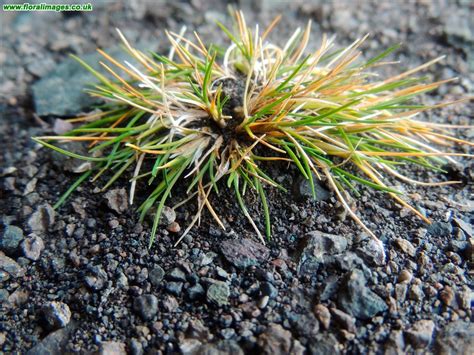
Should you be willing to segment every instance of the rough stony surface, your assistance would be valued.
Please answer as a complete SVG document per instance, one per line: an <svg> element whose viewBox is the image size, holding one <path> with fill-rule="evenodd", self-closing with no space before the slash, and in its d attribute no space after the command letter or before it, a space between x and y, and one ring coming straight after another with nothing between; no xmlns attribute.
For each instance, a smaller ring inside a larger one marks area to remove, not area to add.
<svg viewBox="0 0 474 355"><path fill-rule="evenodd" d="M20 242L24 239L23 230L16 226L6 225L0 237L0 250L1 250L8 254L14 254L18 249Z"/></svg>
<svg viewBox="0 0 474 355"><path fill-rule="evenodd" d="M224 240L221 245L221 250L226 259L237 268L244 269L250 266L254 266L266 261L269 255L269 249L257 241L245 238L243 239L238 239Z"/></svg>
<svg viewBox="0 0 474 355"><path fill-rule="evenodd" d="M49 303L44 306L42 311L46 322L51 329L63 328L69 324L71 317L71 312L68 305L61 302L54 301Z"/></svg>
<svg viewBox="0 0 474 355"><path fill-rule="evenodd" d="M213 202L227 230L220 230L208 213L178 247L172 247L198 208L193 202L172 209L187 196L183 182L171 197L152 248L147 248L151 221L140 224L135 208L153 186L137 185L134 205L126 206L131 171L109 188L118 192L109 205L106 195L98 192L105 181L86 182L55 212L52 207L89 163L61 157L36 145L29 137L63 132L67 127L58 117L96 109L83 91L84 82L94 82L68 54L74 54L95 64L97 46L114 54L118 43L117 26L132 43L151 43L147 48L166 55L168 48L164 28L177 32L186 24L189 33L197 29L204 40L224 44L214 21L229 23L225 1L176 1L96 1L91 13L30 12L13 13L1 12L0 143L0 352L40 354L89 353L233 354L288 353L296 354L383 353L410 353L468 354L474 346L472 315L472 265L474 208L472 202L474 169L472 160L456 157L460 164L445 167L445 172L429 172L407 165L403 171L411 179L433 181L457 180L462 184L431 187L403 185L407 200L434 222L429 226L379 192L356 185L362 196L351 201L354 210L383 243L373 243L350 218L344 217L334 195L323 181L318 183L316 201L296 168L270 163L265 171L288 188L288 194L268 187L266 191L272 218L273 239L261 244L224 183ZM285 41L295 28L313 20L311 50L320 43L322 33L337 34L337 45L347 45L370 31L371 37L361 46L363 59L371 58L396 42L404 45L387 59L401 63L379 68L381 75L398 73L444 54L446 58L422 73L430 80L460 78L421 98L426 105L474 95L474 10L470 1L291 1L239 1L235 5L246 13L248 23L269 24L276 14L283 13L282 22L270 36L272 40ZM473 101L436 110L419 118L462 125L472 124ZM53 330L44 317L43 306L54 303L69 305L72 318L64 328ZM260 228L264 228L255 194L248 192L245 201ZM21 246L37 237L45 246L31 258L35 248ZM472 129L456 130L457 137L473 141ZM453 152L474 153L470 147L453 146ZM394 180L386 183L398 187L402 182ZM76 142L73 149L88 148Z"/></svg>
<svg viewBox="0 0 474 355"><path fill-rule="evenodd" d="M369 319L386 310L388 307L385 301L379 296L367 287L365 278L362 271L355 270L345 275L339 290L338 304L347 312L353 315L357 318L364 319Z"/></svg>
<svg viewBox="0 0 474 355"><path fill-rule="evenodd" d="M43 250L45 246L43 241L41 237L34 235L32 235L32 236L24 240L21 244L21 249L25 257L33 261L37 261L40 257L41 253Z"/></svg>

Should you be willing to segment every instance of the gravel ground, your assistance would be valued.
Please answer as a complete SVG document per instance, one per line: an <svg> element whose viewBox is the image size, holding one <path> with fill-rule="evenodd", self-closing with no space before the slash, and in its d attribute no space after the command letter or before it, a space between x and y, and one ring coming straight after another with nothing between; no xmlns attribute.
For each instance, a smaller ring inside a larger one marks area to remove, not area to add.
<svg viewBox="0 0 474 355"><path fill-rule="evenodd" d="M134 208L127 205L127 178L119 180L107 194L98 193L97 185L85 183L58 212L50 208L74 178L77 164L36 146L29 137L64 129L63 117L85 110L91 105L80 90L90 78L67 56L72 52L94 62L96 46L114 53L118 42L114 28L119 27L133 44L165 52L164 28L198 30L204 39L220 43L214 20L229 21L223 2L194 0L188 1L160 1L96 2L92 13L0 13L1 30L0 133L0 283L0 348L4 353L53 354L71 353L132 354L156 353L211 354L262 354L417 353L468 354L474 348L472 254L474 243L473 160L459 160L461 165L448 167L448 173L437 176L410 167L409 175L431 181L462 180L460 185L429 188L403 187L412 203L434 222L428 226L381 194L363 189L363 197L352 202L355 210L384 243L386 257L341 210L332 192L321 182L318 201L309 200L308 186L298 176L297 171L275 164L268 169L273 177L293 188L288 194L268 189L275 236L267 246L260 245L232 196L224 190L216 203L228 229L220 231L208 214L177 248L171 247L197 207L193 204L164 212L167 221L160 229L156 244L148 250L149 224L139 224ZM233 5L246 11L248 21L268 24L276 13L284 12L283 20L272 39L286 38L294 28L312 19L314 46L322 33L336 34L341 46L370 31L363 53L368 57L399 41L405 45L393 56L402 64L385 72L391 73L445 54L444 60L426 72L434 80L459 76L459 81L443 87L422 99L427 102L457 99L474 93L474 8L471 1L294 1L242 1ZM441 109L424 116L432 121L472 124L473 102ZM473 130L460 130L459 137L472 141ZM185 191L177 191L169 205L183 197ZM255 196L248 195L248 205L254 205ZM466 147L456 147L462 152L470 152Z"/></svg>

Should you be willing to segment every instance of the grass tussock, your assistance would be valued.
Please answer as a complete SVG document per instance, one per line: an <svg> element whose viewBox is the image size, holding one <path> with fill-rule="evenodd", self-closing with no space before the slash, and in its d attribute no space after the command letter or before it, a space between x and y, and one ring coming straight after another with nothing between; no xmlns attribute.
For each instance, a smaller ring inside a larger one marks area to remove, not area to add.
<svg viewBox="0 0 474 355"><path fill-rule="evenodd" d="M401 193L386 183L386 177L390 175L408 183L431 185L426 182L414 181L403 174L407 164L416 164L439 173L443 164L457 154L438 149L453 144L473 144L446 134L446 125L417 120L417 115L426 110L445 106L453 102L427 106L412 101L416 96L434 90L447 81L429 82L417 73L442 59L437 58L425 64L389 78L381 78L373 72L376 67L392 63L382 61L399 46L389 48L368 61L362 61L360 48L366 37L356 40L347 48L333 49L333 40L324 36L318 49L308 55L306 48L310 40L310 24L303 30L299 29L282 45L269 42L268 35L278 22L278 18L264 30L248 27L241 12L235 12L235 31L218 24L231 43L228 48L223 49L213 45L207 46L195 32L187 38L184 33L165 32L171 45L169 54L145 53L133 48L119 32L126 49L139 65L119 62L101 50L103 74L76 58L101 81L89 93L106 101L100 112L70 120L78 127L64 135L33 138L39 143L74 158L90 161L93 167L82 174L57 203L57 208L79 184L90 177L95 181L106 171L114 171L103 187L107 190L125 171L132 171L129 203L133 203L137 181L142 179L155 188L138 208L142 219L151 211L155 214L150 241L150 246L156 235L161 211L179 180L186 184L188 196L181 204L197 198L197 211L182 237L199 221L202 211L207 209L219 225L225 227L210 196L223 188L232 189L239 205L260 239L264 242L263 234L247 210L244 195L251 188L260 198L266 237L271 236L271 217L265 191L268 186L285 190L262 169L262 161L285 161L296 166L314 189L314 177L325 180L350 215L370 236L376 238L349 206L346 200L347 192L358 195L357 185L361 184L386 193L426 221L426 218L404 200ZM89 143L90 156L82 156L53 145L53 141L85 141ZM151 169L143 170L145 160L151 161Z"/></svg>

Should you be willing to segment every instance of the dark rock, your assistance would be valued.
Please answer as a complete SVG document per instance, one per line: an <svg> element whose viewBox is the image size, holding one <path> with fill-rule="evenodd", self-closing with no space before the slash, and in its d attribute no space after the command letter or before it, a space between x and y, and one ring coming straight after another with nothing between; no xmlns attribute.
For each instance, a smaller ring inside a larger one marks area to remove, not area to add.
<svg viewBox="0 0 474 355"><path fill-rule="evenodd" d="M185 282L186 280L186 276L184 272L179 268L173 268L166 276L167 279L171 281Z"/></svg>
<svg viewBox="0 0 474 355"><path fill-rule="evenodd" d="M60 302L53 301L47 304L43 307L42 311L44 318L50 329L55 329L62 328L68 325L70 321L71 317L71 312L67 304Z"/></svg>
<svg viewBox="0 0 474 355"><path fill-rule="evenodd" d="M260 348L262 354L271 355L280 355L293 354L296 340L293 339L292 335L289 331L284 329L281 325L277 324L270 324L267 328L258 338L258 344Z"/></svg>
<svg viewBox="0 0 474 355"><path fill-rule="evenodd" d="M176 212L171 208L167 206L164 206L161 212L161 214L159 224L162 225L167 226L174 222L176 219Z"/></svg>
<svg viewBox="0 0 474 355"><path fill-rule="evenodd" d="M262 282L260 285L260 291L262 295L267 296L271 299L273 299L277 297L278 295L278 290L272 283L268 282Z"/></svg>
<svg viewBox="0 0 474 355"><path fill-rule="evenodd" d="M308 349L310 354L325 355L337 355L341 353L342 345L338 343L338 342L334 335L330 333L319 333L314 337L310 338L309 343Z"/></svg>
<svg viewBox="0 0 474 355"><path fill-rule="evenodd" d="M41 253L43 250L45 246L43 240L38 236L34 235L24 240L21 244L21 248L24 256L29 259L33 261L35 261L39 260Z"/></svg>
<svg viewBox="0 0 474 355"><path fill-rule="evenodd" d="M403 333L401 330L392 330L386 341L384 345L385 353L386 354L404 354L405 344Z"/></svg>
<svg viewBox="0 0 474 355"><path fill-rule="evenodd" d="M194 301L200 299L204 296L205 292L204 288L198 283L199 284L194 285L190 287L186 290L186 294L189 300Z"/></svg>
<svg viewBox="0 0 474 355"><path fill-rule="evenodd" d="M310 181L303 176L299 176L295 181L294 186L293 184L294 195L297 199L301 201L306 199L313 198L313 195ZM315 193L314 197L316 201L323 201L328 199L331 197L331 193L327 189L322 186L317 177L313 173L313 180Z"/></svg>
<svg viewBox="0 0 474 355"><path fill-rule="evenodd" d="M458 218L454 218L453 220L459 228L461 228L470 238L474 237L474 233L473 228L471 224L466 222L463 220Z"/></svg>
<svg viewBox="0 0 474 355"><path fill-rule="evenodd" d="M141 342L136 339L131 339L130 344L129 342L129 347L131 355L143 355L144 353L143 347L141 343Z"/></svg>
<svg viewBox="0 0 474 355"><path fill-rule="evenodd" d="M212 263L214 258L218 255L217 254L213 252L209 252L204 254L204 253L200 255L196 261L198 266L204 266L208 265Z"/></svg>
<svg viewBox="0 0 474 355"><path fill-rule="evenodd" d="M32 85L33 96L36 112L40 116L45 116L49 115L60 116L72 116L92 106L98 102L97 99L93 98L83 91L84 87L96 84L98 80L92 73L87 70L74 58L68 58L56 66L54 70ZM102 70L99 61L104 58L98 53L91 53L80 58L96 70ZM118 46L104 50L121 63L124 59L131 61L131 57Z"/></svg>
<svg viewBox="0 0 474 355"><path fill-rule="evenodd" d="M322 233L317 231L313 231L305 235L304 240L304 247L298 261L298 266L297 270L299 275L315 275L321 263L322 265L329 260L333 260L330 256L342 253L347 247L347 239L341 236Z"/></svg>
<svg viewBox="0 0 474 355"><path fill-rule="evenodd" d="M434 348L436 354L445 355L467 354L472 353L472 349L474 348L474 323L467 321L461 321L461 320L449 324L437 334Z"/></svg>
<svg viewBox="0 0 474 355"><path fill-rule="evenodd" d="M360 269L366 271L367 267L361 258L354 252L349 251L344 253L340 254L327 258L327 262L330 263L332 262L335 265L336 269L340 269L342 271L350 271L354 269Z"/></svg>
<svg viewBox="0 0 474 355"><path fill-rule="evenodd" d="M430 235L437 237L448 237L452 234L453 228L451 224L452 223L449 223L436 221L429 225L427 230Z"/></svg>
<svg viewBox="0 0 474 355"><path fill-rule="evenodd" d="M57 118L57 119L54 120L53 128L53 132L58 135L63 135L74 128L73 124L65 120Z"/></svg>
<svg viewBox="0 0 474 355"><path fill-rule="evenodd" d="M160 286L165 274L164 270L159 266L157 265L150 271L148 277L152 285L156 287Z"/></svg>
<svg viewBox="0 0 474 355"><path fill-rule="evenodd" d="M207 301L216 305L220 307L228 304L228 300L230 293L229 287L226 282L218 281L214 281L209 287L206 294Z"/></svg>
<svg viewBox="0 0 474 355"><path fill-rule="evenodd" d="M183 283L181 282L167 282L165 286L166 291L171 294L176 296L180 296L183 288Z"/></svg>
<svg viewBox="0 0 474 355"><path fill-rule="evenodd" d="M22 306L27 303L28 299L29 299L30 293L29 291L21 288L17 288L13 293L9 295L7 304L13 308Z"/></svg>
<svg viewBox="0 0 474 355"><path fill-rule="evenodd" d="M123 288L129 287L128 286L128 279L124 273L123 272L119 272L117 276L117 280L116 282L118 287Z"/></svg>
<svg viewBox="0 0 474 355"><path fill-rule="evenodd" d="M93 266L91 269L91 274L87 275L84 279L86 284L90 289L94 291L98 291L103 289L108 279L107 274L101 267L97 266Z"/></svg>
<svg viewBox="0 0 474 355"><path fill-rule="evenodd" d="M397 238L395 241L395 243L400 250L406 254L412 257L414 257L416 254L416 249L411 242L405 239L401 238Z"/></svg>
<svg viewBox="0 0 474 355"><path fill-rule="evenodd" d="M450 240L448 243L448 249L457 253L464 253L468 251L470 246L470 242L468 241Z"/></svg>
<svg viewBox="0 0 474 355"><path fill-rule="evenodd" d="M294 334L297 335L309 338L315 336L319 331L319 323L315 315L311 312L305 312L302 314L294 313L288 317L291 325L291 328Z"/></svg>
<svg viewBox="0 0 474 355"><path fill-rule="evenodd" d="M202 342L197 339L190 338L186 338L186 339L181 340L179 344L179 348L181 352L182 355L199 355L201 352Z"/></svg>
<svg viewBox="0 0 474 355"><path fill-rule="evenodd" d="M224 240L221 244L221 251L227 260L237 268L244 269L250 266L257 265L267 260L269 256L269 249L260 243L249 239L244 238L242 239L232 239Z"/></svg>
<svg viewBox="0 0 474 355"><path fill-rule="evenodd" d="M146 321L151 320L157 314L158 310L158 300L156 296L151 294L146 294L136 298L133 305L134 309L141 318Z"/></svg>
<svg viewBox="0 0 474 355"><path fill-rule="evenodd" d="M369 238L362 247L357 248L356 253L365 261L370 265L380 266L385 265L385 251L382 242L374 240L373 238Z"/></svg>
<svg viewBox="0 0 474 355"><path fill-rule="evenodd" d="M55 216L55 212L53 208L48 204L46 204L39 207L29 218L27 223L32 232L43 233L48 230L49 227L54 224Z"/></svg>
<svg viewBox="0 0 474 355"><path fill-rule="evenodd" d="M16 261L0 253L0 281L5 281L9 279L11 277L16 278L21 277L25 275L25 269L19 265Z"/></svg>
<svg viewBox="0 0 474 355"><path fill-rule="evenodd" d="M0 290L0 304L6 304L6 303L8 300L9 295L8 291L2 288Z"/></svg>
<svg viewBox="0 0 474 355"><path fill-rule="evenodd" d="M68 326L55 331L46 336L42 341L37 344L26 353L28 355L60 355L66 353L65 348L68 341L69 336L76 326L71 322Z"/></svg>
<svg viewBox="0 0 474 355"><path fill-rule="evenodd" d="M236 342L231 340L221 340L215 343L205 344L198 348L198 352L192 354L198 355L202 354L209 355L225 355L229 354L236 355L244 355L244 352Z"/></svg>
<svg viewBox="0 0 474 355"><path fill-rule="evenodd" d="M365 278L363 274L360 270L354 270L354 271L347 273L342 281L341 286L339 290L338 301L339 306L346 312L360 319L369 319L379 313L387 310L387 304L376 294L367 287Z"/></svg>
<svg viewBox="0 0 474 355"><path fill-rule="evenodd" d="M412 285L409 290L408 295L411 300L420 301L422 301L425 295L420 285L416 284L414 285Z"/></svg>
<svg viewBox="0 0 474 355"><path fill-rule="evenodd" d="M7 225L4 230L0 237L0 249L4 251L5 253L9 254L13 254L17 252L19 244L24 238L23 234L23 230L17 226Z"/></svg>
<svg viewBox="0 0 474 355"><path fill-rule="evenodd" d="M203 324L201 320L197 319L192 319L189 323L186 333L187 337L199 339L204 342L211 339L213 337L212 336L209 329Z"/></svg>
<svg viewBox="0 0 474 355"><path fill-rule="evenodd" d="M120 214L121 213L125 212L128 208L128 196L126 191L124 187L119 189L115 189L107 191L104 196L107 200L107 204L109 208Z"/></svg>
<svg viewBox="0 0 474 355"><path fill-rule="evenodd" d="M435 323L431 320L418 320L409 330L405 331L405 336L415 349L428 347L430 343L435 329Z"/></svg>
<svg viewBox="0 0 474 355"><path fill-rule="evenodd" d="M350 332L354 334L356 333L356 322L355 318L354 318L348 314L340 310L335 308L331 308L331 312L333 317L335 321L345 329Z"/></svg>
<svg viewBox="0 0 474 355"><path fill-rule="evenodd" d="M125 344L120 342L108 341L106 342L101 342L99 346L99 355L125 355L127 354Z"/></svg>
<svg viewBox="0 0 474 355"><path fill-rule="evenodd" d="M331 320L331 314L329 310L325 305L321 304L317 304L314 308L314 313L317 318L326 330L330 328L329 327Z"/></svg>
<svg viewBox="0 0 474 355"><path fill-rule="evenodd" d="M167 311L168 312L174 312L179 306L179 304L175 297L171 296L166 296L163 301L163 309Z"/></svg>

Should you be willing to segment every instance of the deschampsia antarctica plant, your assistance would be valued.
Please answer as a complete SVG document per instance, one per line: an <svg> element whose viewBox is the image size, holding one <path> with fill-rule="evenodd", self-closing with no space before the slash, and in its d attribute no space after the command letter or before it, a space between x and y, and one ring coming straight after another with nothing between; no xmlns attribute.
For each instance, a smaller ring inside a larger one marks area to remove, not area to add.
<svg viewBox="0 0 474 355"><path fill-rule="evenodd" d="M218 23L231 42L227 50L205 45L196 32L190 38L181 33L166 32L172 48L167 56L154 53L148 55L132 47L119 31L126 49L138 64L120 63L99 49L106 62L100 63L109 75L100 74L78 58L101 82L89 92L107 102L102 111L71 120L83 124L62 136L36 137L37 142L71 157L89 161L93 164L71 187L56 204L57 208L79 184L92 175L94 181L108 170L115 172L103 188L108 188L127 170L132 171L130 200L133 204L137 180L144 179L154 188L138 209L142 220L149 211L155 214L149 245L155 239L162 209L179 180L187 183L187 198L178 205L197 198L197 210L191 222L178 241L199 221L202 211L207 209L219 225L224 227L211 197L224 187L232 189L239 205L260 239L264 243L263 235L246 207L244 195L249 188L260 197L267 237L271 236L271 218L265 192L267 185L285 190L264 171L262 161L281 161L294 164L309 182L314 195L314 177L325 180L349 214L371 237L378 240L348 205L346 190L358 194L356 187L358 183L385 192L423 219L428 219L402 199L401 193L386 183L388 174L409 183L431 185L405 177L402 170L406 164L413 163L436 171L453 156L462 154L441 151L430 144L449 145L453 143L472 144L443 133L448 126L414 119L420 112L450 104L446 103L429 106L412 103L414 96L433 90L449 80L427 83L415 74L440 60L439 58L390 78L381 79L370 70L386 63L381 61L399 46L393 46L365 63L360 60L360 48L366 37L357 40L345 49L333 50L333 40L323 36L321 45L314 53L306 54L306 48L310 39L310 22L305 30L298 29L282 47L269 41L268 35L278 22L278 17L262 32L258 25L252 30L248 27L241 12L235 12L235 33ZM79 155L50 144L54 141L89 141L90 156Z"/></svg>

